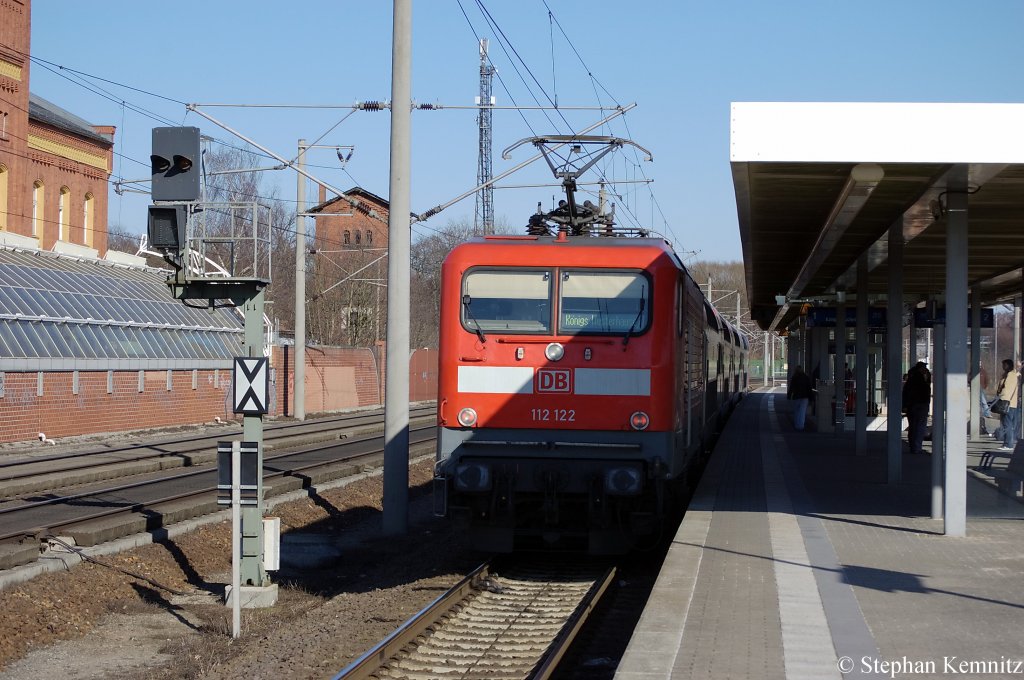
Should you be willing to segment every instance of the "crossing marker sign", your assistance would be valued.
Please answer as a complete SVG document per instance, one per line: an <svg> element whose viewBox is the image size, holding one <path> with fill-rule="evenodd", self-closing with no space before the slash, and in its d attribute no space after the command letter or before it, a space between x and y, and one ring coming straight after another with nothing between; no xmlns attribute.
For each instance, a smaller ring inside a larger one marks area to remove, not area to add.
<svg viewBox="0 0 1024 680"><path fill-rule="evenodd" d="M268 413L268 402L269 382L268 359L264 357L235 357L233 369L234 403L233 412L237 414L250 415L264 415Z"/></svg>

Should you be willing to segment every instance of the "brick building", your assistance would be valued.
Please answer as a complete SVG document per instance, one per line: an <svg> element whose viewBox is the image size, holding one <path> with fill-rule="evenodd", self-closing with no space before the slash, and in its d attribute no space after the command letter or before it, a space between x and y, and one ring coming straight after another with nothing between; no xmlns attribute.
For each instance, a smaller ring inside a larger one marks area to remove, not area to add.
<svg viewBox="0 0 1024 680"><path fill-rule="evenodd" d="M308 318L309 336L312 342L357 346L375 345L384 338L386 329L386 292L389 204L385 199L357 186L345 192L350 200L337 197L326 201L326 190L321 186L319 203L308 212L316 214L316 229L313 241L312 280L309 288L312 296Z"/></svg>
<svg viewBox="0 0 1024 680"><path fill-rule="evenodd" d="M319 203L308 212L317 214L315 247L329 250L342 249L353 251L360 249L387 249L388 235L389 204L387 200L360 187L354 187L344 193L354 201L355 205L344 199L337 197L327 200L325 187L320 186Z"/></svg>
<svg viewBox="0 0 1024 680"><path fill-rule="evenodd" d="M113 166L114 127L92 125L55 104L30 93L30 57L31 0L1 0L0 5L0 242L95 257L107 253L108 180Z"/></svg>

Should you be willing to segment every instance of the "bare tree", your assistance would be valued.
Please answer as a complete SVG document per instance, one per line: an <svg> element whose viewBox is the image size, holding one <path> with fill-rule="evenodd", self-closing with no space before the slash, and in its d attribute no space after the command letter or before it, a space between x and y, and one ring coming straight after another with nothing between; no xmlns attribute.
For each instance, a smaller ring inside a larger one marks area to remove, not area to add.
<svg viewBox="0 0 1024 680"><path fill-rule="evenodd" d="M384 286L387 265L386 251L364 244L336 244L342 249L320 248L311 260L311 280L308 300L307 327L311 340L324 344L355 346L372 346L375 341L384 337L386 330L386 290Z"/></svg>
<svg viewBox="0 0 1024 680"><path fill-rule="evenodd" d="M129 233L119 225L108 227L107 238L108 251L115 251L134 255L138 254L142 235ZM145 254L146 266L165 269L169 268L168 263L161 257L157 255Z"/></svg>
<svg viewBox="0 0 1024 680"><path fill-rule="evenodd" d="M259 169L260 163L266 161L265 157L253 151L235 148L225 148L204 154L205 190L204 201L214 204L204 211L206 233L228 239L207 250L207 254L235 276L244 276L262 273L262 264L253 263L254 252L236 246L235 238L242 239L253 235L252 211L231 209L221 204L258 204L264 217L268 216L272 227L270 233L270 262L272 282L265 295L268 316L277 320L284 329L293 329L295 314L295 207L287 205L279 197L279 189L269 183Z"/></svg>
<svg viewBox="0 0 1024 680"><path fill-rule="evenodd" d="M741 311L750 310L746 296L745 273L742 262L736 261L698 261L688 268L695 281L701 286L705 293L718 309L731 319L735 317L736 301L735 294L739 295ZM708 285L710 281L710 292Z"/></svg>
<svg viewBox="0 0 1024 680"><path fill-rule="evenodd" d="M482 234L468 218L450 221L441 229L416 241L411 248L411 261L413 285L411 298L412 310L410 333L411 344L415 347L437 347L440 314L441 266L445 258L457 245ZM513 233L513 228L503 221L494 226L494 233L499 234Z"/></svg>

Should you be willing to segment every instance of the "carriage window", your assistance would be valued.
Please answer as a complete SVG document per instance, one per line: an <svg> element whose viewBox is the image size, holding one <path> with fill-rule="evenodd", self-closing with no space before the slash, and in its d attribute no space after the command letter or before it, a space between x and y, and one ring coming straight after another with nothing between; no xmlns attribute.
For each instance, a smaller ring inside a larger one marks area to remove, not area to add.
<svg viewBox="0 0 1024 680"><path fill-rule="evenodd" d="M562 271L559 323L559 333L609 333L622 334L630 331L634 334L642 333L648 327L650 308L650 281L640 273L581 271Z"/></svg>
<svg viewBox="0 0 1024 680"><path fill-rule="evenodd" d="M549 333L551 325L551 309L550 302L551 272L541 270L478 270L467 273L463 283L462 324L468 331L475 332L478 328L484 332Z"/></svg>

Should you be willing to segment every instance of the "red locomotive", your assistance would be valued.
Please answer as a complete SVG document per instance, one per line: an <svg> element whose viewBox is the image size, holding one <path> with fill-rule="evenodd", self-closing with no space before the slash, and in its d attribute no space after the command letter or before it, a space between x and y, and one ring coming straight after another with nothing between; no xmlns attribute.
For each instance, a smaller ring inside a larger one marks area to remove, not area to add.
<svg viewBox="0 0 1024 680"><path fill-rule="evenodd" d="M658 532L671 512L688 472L706 449L728 411L746 388L746 340L712 308L666 240L648 237L594 236L610 232L611 219L588 204L569 203L531 222L531 235L478 237L453 249L442 266L437 458L434 487L436 513L465 521L475 546L500 552L540 546L585 550L593 554L624 553ZM558 236L541 234L541 225L554 220Z"/></svg>

